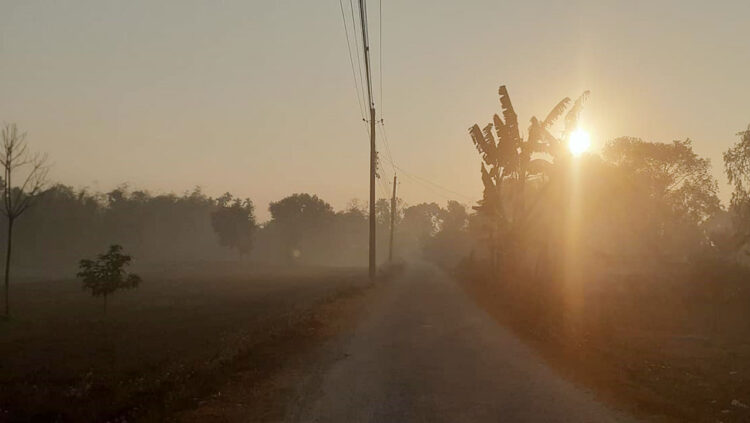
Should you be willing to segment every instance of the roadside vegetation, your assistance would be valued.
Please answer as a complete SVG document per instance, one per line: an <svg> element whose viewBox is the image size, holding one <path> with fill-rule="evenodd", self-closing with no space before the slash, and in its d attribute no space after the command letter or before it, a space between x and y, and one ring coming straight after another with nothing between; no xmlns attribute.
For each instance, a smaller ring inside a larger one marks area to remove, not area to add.
<svg viewBox="0 0 750 423"><path fill-rule="evenodd" d="M717 197L718 185L708 160L694 153L690 139L663 143L622 136L607 143L600 154L573 155L563 144L576 127L576 117L583 95L566 115L561 128L551 129L571 100L563 99L543 121L532 117L525 141L519 135L516 117L506 87L500 87L501 114L481 130L477 124L470 129L470 136L482 155L481 176L485 187L484 196L467 221L463 235L471 246L456 269L468 291L493 315L513 328L574 380L592 385L608 399L629 406L644 416L660 416L667 420L746 421L750 418L750 309L749 231L750 130L738 133L739 142L724 155L726 173L734 188L731 204L725 208Z"/></svg>

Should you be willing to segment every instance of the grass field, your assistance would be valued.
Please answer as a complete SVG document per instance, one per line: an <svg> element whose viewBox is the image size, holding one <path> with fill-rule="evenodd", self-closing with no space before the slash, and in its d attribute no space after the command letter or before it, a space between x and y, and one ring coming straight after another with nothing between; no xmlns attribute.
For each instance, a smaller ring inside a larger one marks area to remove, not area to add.
<svg viewBox="0 0 750 423"><path fill-rule="evenodd" d="M592 276L583 298L574 311L558 300L563 296L555 287L520 277L501 281L487 276L489 272L464 272L461 276L464 287L476 302L536 349L555 367L572 380L593 387L600 397L616 405L628 408L638 416L653 421L675 422L694 421L748 422L750 418L750 295L746 270L728 275L722 273L721 268L702 268L663 268L656 272L625 278L599 278Z"/></svg>
<svg viewBox="0 0 750 423"><path fill-rule="evenodd" d="M0 420L47 421L130 421L134 419L158 420L178 410L189 407L221 386L238 360L252 361L260 373L266 364L252 353L264 349L266 358L275 356L268 352L310 325L316 309L335 298L358 290L367 285L363 271L352 269L301 268L288 270L271 268L259 269L236 264L198 263L190 265L151 266L139 272L145 281L137 290L117 293L109 299L107 314L103 313L102 301L83 292L78 281L71 279L18 283L12 286L13 319L0 325Z"/></svg>

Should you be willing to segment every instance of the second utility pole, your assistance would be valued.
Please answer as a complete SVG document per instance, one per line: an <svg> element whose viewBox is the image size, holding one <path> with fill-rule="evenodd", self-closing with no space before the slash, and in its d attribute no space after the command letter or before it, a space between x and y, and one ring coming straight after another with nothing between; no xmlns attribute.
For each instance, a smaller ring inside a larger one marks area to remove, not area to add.
<svg viewBox="0 0 750 423"><path fill-rule="evenodd" d="M393 193L391 201L391 209L390 230L389 253L389 263L392 263L393 257L393 246L394 232L396 213L396 192L397 178L394 173L393 186Z"/></svg>
<svg viewBox="0 0 750 423"><path fill-rule="evenodd" d="M369 219L369 278L374 281L376 274L376 234L375 205L375 185L377 158L375 140L375 107L372 95L371 70L370 61L368 31L365 0L359 0L362 35L367 83L368 99L370 111L370 164Z"/></svg>

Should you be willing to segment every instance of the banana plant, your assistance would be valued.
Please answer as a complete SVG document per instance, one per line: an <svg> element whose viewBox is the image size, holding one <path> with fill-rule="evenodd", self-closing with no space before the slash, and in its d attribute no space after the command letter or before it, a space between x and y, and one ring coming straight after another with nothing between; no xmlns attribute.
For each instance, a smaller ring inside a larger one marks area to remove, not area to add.
<svg viewBox="0 0 750 423"><path fill-rule="evenodd" d="M474 209L489 218L490 222L496 222L490 236L497 240L500 227L520 226L528 215L525 204L525 186L528 179L541 175L546 176L548 180L553 176L555 164L566 159L569 155L563 140L576 128L581 110L590 92L586 91L573 102L573 106L568 109L571 99L567 97L558 102L542 121L532 116L526 140L520 134L517 116L505 85L498 90L502 117L497 114L493 116L492 122L481 128L476 124L469 128L469 133L474 144L482 157L481 175L484 186L483 198ZM551 126L565 114L563 132L559 138L551 134ZM507 192L515 204L510 214L503 203L503 191L508 184Z"/></svg>

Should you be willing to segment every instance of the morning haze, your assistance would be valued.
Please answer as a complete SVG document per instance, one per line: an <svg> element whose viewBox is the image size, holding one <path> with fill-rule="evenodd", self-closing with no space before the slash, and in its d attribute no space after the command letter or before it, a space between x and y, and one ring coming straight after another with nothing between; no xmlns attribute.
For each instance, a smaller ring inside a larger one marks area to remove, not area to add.
<svg viewBox="0 0 750 423"><path fill-rule="evenodd" d="M750 2L630 1L156 0L0 1L0 422L329 422L333 423L516 422L750 422Z"/></svg>
<svg viewBox="0 0 750 423"><path fill-rule="evenodd" d="M367 135L356 105L339 6L336 1L148 2L28 2L4 1L1 22L1 119L24 127L36 147L54 158L53 176L64 183L106 190L124 182L157 192L184 191L198 184L214 196L226 191L254 197L261 215L266 217L265 204L282 195L313 190L340 208L353 198L366 199ZM494 110L496 99L489 94L501 79L518 95L522 127L533 111L549 109L560 97L589 88L593 94L584 115L596 148L615 136L631 135L662 142L691 137L697 152L710 158L722 183L720 155L746 125L746 70L750 65L750 38L746 33L749 3L741 1L714 4L702 2L477 2L428 1L387 3L383 8L383 113L395 158L415 173L476 200L482 195L472 148L464 142L466 125L487 110ZM410 202L425 201L429 194L421 186L403 183L403 196ZM371 29L376 77L379 64L378 25ZM371 7L370 18L377 19L377 8ZM426 149L435 153L424 159Z"/></svg>

